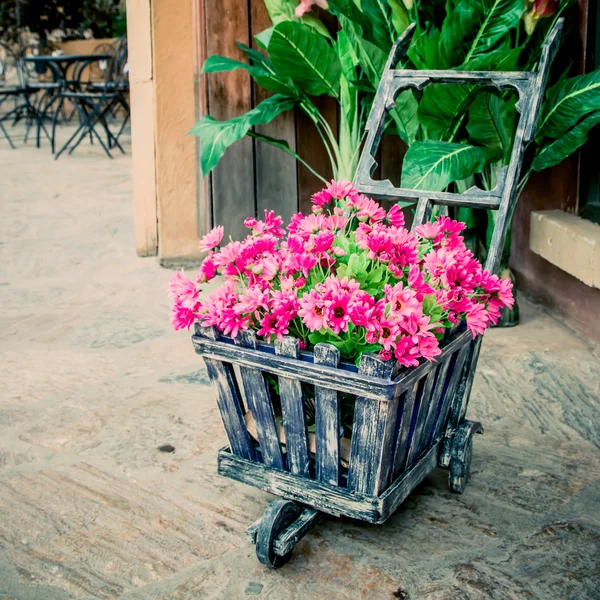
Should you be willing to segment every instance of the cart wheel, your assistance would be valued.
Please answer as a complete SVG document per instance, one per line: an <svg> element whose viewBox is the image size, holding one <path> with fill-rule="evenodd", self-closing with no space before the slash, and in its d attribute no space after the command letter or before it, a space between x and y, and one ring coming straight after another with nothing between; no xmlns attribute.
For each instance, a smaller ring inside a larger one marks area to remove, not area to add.
<svg viewBox="0 0 600 600"><path fill-rule="evenodd" d="M480 423L468 421L464 421L462 425L457 429L452 445L449 469L449 486L450 490L456 493L463 493L470 477L472 455L473 435L476 433L482 433L483 429Z"/></svg>
<svg viewBox="0 0 600 600"><path fill-rule="evenodd" d="M274 553L274 543L281 532L297 519L302 509L295 503L291 501L281 500L275 500L269 505L262 518L257 532L256 543L256 552L258 560L263 564L274 569L281 567L291 558L292 550L282 557Z"/></svg>

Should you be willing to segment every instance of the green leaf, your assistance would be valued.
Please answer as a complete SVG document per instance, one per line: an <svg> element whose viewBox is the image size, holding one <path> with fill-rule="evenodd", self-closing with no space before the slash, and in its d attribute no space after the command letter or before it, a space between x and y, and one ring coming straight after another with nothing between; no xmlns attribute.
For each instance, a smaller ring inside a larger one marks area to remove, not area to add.
<svg viewBox="0 0 600 600"><path fill-rule="evenodd" d="M245 136L252 126L268 123L279 114L292 108L297 101L282 95L275 95L260 103L254 109L243 115L223 122L217 120L210 116L204 116L188 133L199 136L201 149L201 168L205 177L216 166L228 147Z"/></svg>
<svg viewBox="0 0 600 600"><path fill-rule="evenodd" d="M587 141L588 134L591 128L600 122L600 111L596 111L583 119L567 132L558 139L544 146L535 158L532 164L532 168L537 172L555 165L559 163L574 152Z"/></svg>
<svg viewBox="0 0 600 600"><path fill-rule="evenodd" d="M264 0L264 3L270 18L274 26L283 21L296 21L295 9L298 3L296 0Z"/></svg>
<svg viewBox="0 0 600 600"><path fill-rule="evenodd" d="M435 191L442 191L452 182L466 178L475 173L482 171L486 164L497 156L497 150L463 144L428 140L424 142L415 142L408 150L405 157L402 170L402 188L421 189Z"/></svg>
<svg viewBox="0 0 600 600"><path fill-rule="evenodd" d="M332 37L324 23L317 17L314 15L309 13L302 16L300 20L303 23L311 27L323 36L332 40Z"/></svg>
<svg viewBox="0 0 600 600"><path fill-rule="evenodd" d="M329 10L336 15L343 30L346 31L351 28L355 30L358 35L368 41L377 45L387 56L391 46L391 38L386 36L383 37L376 32L381 28L382 24L381 20L369 18L364 10L360 9L354 0L328 0ZM378 0L368 0L369 4L368 8L373 13L374 3L380 1ZM383 3L387 0L381 0Z"/></svg>
<svg viewBox="0 0 600 600"><path fill-rule="evenodd" d="M339 94L340 77L341 67L337 56L330 44L325 38L306 25L295 22L284 21L275 26L268 48L270 57L278 73L285 77L289 77L309 95L318 95L327 94L337 98Z"/></svg>
<svg viewBox="0 0 600 600"><path fill-rule="evenodd" d="M489 52L510 35L510 30L519 26L521 18L525 11L525 3L521 0L461 0L454 8L448 12L442 27L439 47L441 58L445 68L450 68Z"/></svg>
<svg viewBox="0 0 600 600"><path fill-rule="evenodd" d="M418 116L418 103L412 90L408 89L401 92L396 99L395 104L395 108L390 111L390 115L397 127L398 133L401 138L409 147L416 139L420 124Z"/></svg>
<svg viewBox="0 0 600 600"><path fill-rule="evenodd" d="M543 119L538 131L540 136L559 138L576 124L583 116L600 109L600 69L588 74L570 78L553 87L549 93L544 104Z"/></svg>
<svg viewBox="0 0 600 600"><path fill-rule="evenodd" d="M469 121L466 127L471 141L479 145L500 149L505 160L509 159L512 143L516 113L513 102L509 103L498 95L491 92L480 92L475 98L469 109Z"/></svg>
<svg viewBox="0 0 600 600"><path fill-rule="evenodd" d="M396 37L393 31L390 5L388 4L387 0L361 0L360 4L363 14L371 24L374 43L388 52L395 41Z"/></svg>
<svg viewBox="0 0 600 600"><path fill-rule="evenodd" d="M394 28L396 36L400 36L407 28L411 22L406 8L401 0L386 0L391 10L391 18Z"/></svg>
<svg viewBox="0 0 600 600"><path fill-rule="evenodd" d="M256 64L249 64L229 58L215 55L208 58L203 65L202 72L207 73L214 73L228 71L232 71L240 68L248 71L256 83L262 87L275 93L286 95L296 98L299 97L299 91L289 78L283 78L278 75L268 58L264 56L259 52L248 47L238 42L238 47Z"/></svg>
<svg viewBox="0 0 600 600"><path fill-rule="evenodd" d="M432 29L427 29L416 32L413 38L413 42L408 51L408 56L419 69L433 69L444 68L438 48L439 45L440 31L434 28Z"/></svg>
<svg viewBox="0 0 600 600"><path fill-rule="evenodd" d="M419 105L419 118L422 124L426 126L430 136L441 140L453 141L452 138L465 117L471 103L480 89L476 86L453 84L448 85L434 84L426 87ZM460 66L460 70L510 70L515 69L520 50L501 48L490 53L470 60Z"/></svg>
<svg viewBox="0 0 600 600"><path fill-rule="evenodd" d="M273 26L272 26L253 36L260 48L267 50L274 28Z"/></svg>
<svg viewBox="0 0 600 600"><path fill-rule="evenodd" d="M214 55L207 58L202 68L202 73L213 73L236 70L237 68L249 69L250 65L237 60L222 56Z"/></svg>

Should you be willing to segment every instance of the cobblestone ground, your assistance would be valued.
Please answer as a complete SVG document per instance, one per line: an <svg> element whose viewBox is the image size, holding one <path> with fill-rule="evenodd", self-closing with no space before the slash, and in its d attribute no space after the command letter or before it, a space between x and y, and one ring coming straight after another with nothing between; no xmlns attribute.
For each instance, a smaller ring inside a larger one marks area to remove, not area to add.
<svg viewBox="0 0 600 600"><path fill-rule="evenodd" d="M215 454L225 439L202 361L194 355L188 335L170 331L166 290L169 273L153 259L139 259L134 252L129 155L107 160L97 148L82 148L54 162L47 148L22 147L12 152L0 138L1 215L0 230L0 599L22 600L110 599L135 600L229 599L250 596L273 599L551 599L600 598L600 542L599 485L600 374L598 349L537 307L523 300L523 324L512 330L491 330L485 342L469 414L485 423L486 435L476 439L472 481L462 497L448 492L445 471L434 472L386 524L378 527L344 519L327 519L297 546L293 561L275 573L260 566L243 536L245 528L261 515L270 498L267 494L217 476ZM172 443L174 453L160 453L157 448Z"/></svg>

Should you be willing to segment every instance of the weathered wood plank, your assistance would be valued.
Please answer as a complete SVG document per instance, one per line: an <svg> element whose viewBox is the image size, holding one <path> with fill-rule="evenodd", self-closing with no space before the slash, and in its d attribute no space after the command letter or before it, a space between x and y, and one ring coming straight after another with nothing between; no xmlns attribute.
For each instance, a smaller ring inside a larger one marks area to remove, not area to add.
<svg viewBox="0 0 600 600"><path fill-rule="evenodd" d="M403 475L396 480L378 500L378 507L379 519L375 523L383 523L394 513L397 508L423 480L434 470L437 465L441 443L437 443L418 461Z"/></svg>
<svg viewBox="0 0 600 600"><path fill-rule="evenodd" d="M302 360L296 361L286 358L273 355L259 350L237 347L231 344L215 343L205 339L194 336L193 341L197 354L214 358L224 358L241 366L259 368L266 372L296 378L309 383L352 394L360 393L361 395L379 400L385 400L393 397L398 382L386 381L352 372L315 364Z"/></svg>
<svg viewBox="0 0 600 600"><path fill-rule="evenodd" d="M386 423L382 422L381 427L379 419L386 420L388 415L381 402L376 402L369 398L360 396L356 397L348 478L348 489L363 494L374 495L375 477L374 471L379 469L379 465L375 463L381 459L380 441L376 437L386 429ZM385 379L391 377L393 365L390 361L384 361L375 355L365 354L361 357L359 372L364 375ZM396 404L397 400L389 403L387 404Z"/></svg>
<svg viewBox="0 0 600 600"><path fill-rule="evenodd" d="M278 469L283 469L284 465L274 413L273 407L263 374L259 369L239 365L245 392L246 400L256 422L258 439L261 451L265 465ZM255 332L247 331L240 331L235 343L244 347L255 348L257 344Z"/></svg>
<svg viewBox="0 0 600 600"><path fill-rule="evenodd" d="M422 432L418 450L419 454L424 451L432 438L437 419L441 411L444 399L444 392L447 388L452 375L449 369L454 366L454 361L452 356L439 365L436 380L429 405L427 414Z"/></svg>
<svg viewBox="0 0 600 600"><path fill-rule="evenodd" d="M420 442L426 418L432 398L432 391L434 383L439 372L439 364L435 369L431 370L425 379L425 383L418 399L417 407L418 411L416 421L411 435L409 439L406 464L409 468L418 456L420 448Z"/></svg>
<svg viewBox="0 0 600 600"><path fill-rule="evenodd" d="M418 392L419 382L415 382L412 390L404 392L401 398L399 421L397 426L398 430L394 452L391 480L394 481L402 472L406 463L406 459L408 443L412 420Z"/></svg>
<svg viewBox="0 0 600 600"><path fill-rule="evenodd" d="M339 485L340 467L340 425L341 425L339 396L337 391L326 387L315 386L315 426L316 448L316 476L318 480L334 485ZM336 368L340 360L339 350L330 344L317 344L314 349L315 364Z"/></svg>
<svg viewBox="0 0 600 600"><path fill-rule="evenodd" d="M310 506L325 513L337 516L344 515L369 522L378 522L379 516L377 508L377 500L357 493L350 493L347 489L314 480L310 480L288 472L269 468L260 463L251 462L235 456L225 448L218 453L218 473L222 475L267 491L272 494Z"/></svg>
<svg viewBox="0 0 600 600"><path fill-rule="evenodd" d="M240 239L246 236L247 230L243 225L243 217L255 215L255 197L253 143L250 138L244 138L229 148L211 175L211 190L213 223L225 225L225 240L231 235L235 239ZM234 0L215 0L205 12L206 22L206 50L207 56L214 54L222 55L243 61L244 55L236 44L237 40L249 45L249 19L248 4ZM208 106L211 116L223 121L238 116L252 109L252 98L249 74L241 68L235 71L211 74L207 78Z"/></svg>
<svg viewBox="0 0 600 600"><path fill-rule="evenodd" d="M279 378L280 396L288 462L287 467L293 473L309 477L310 473L310 460L307 439L307 426L304 400L301 383L298 379L280 376ZM298 359L300 353L298 340L291 337L285 337L275 342L275 350L277 355Z"/></svg>
<svg viewBox="0 0 600 600"><path fill-rule="evenodd" d="M441 433L445 429L449 411L455 395L457 386L463 370L469 347L466 346L457 353L455 360L452 361L452 370L449 374L449 381L442 400L442 405L436 420L433 426L430 441L437 438Z"/></svg>
<svg viewBox="0 0 600 600"><path fill-rule="evenodd" d="M324 513L310 508L304 508L297 520L295 521L278 536L273 545L275 554L283 556L290 552L299 541L324 517Z"/></svg>
<svg viewBox="0 0 600 600"><path fill-rule="evenodd" d="M247 431L244 420L241 399L232 365L219 360L204 358L210 380L216 392L217 403L232 452L237 455L250 460L255 460L255 454L250 436ZM218 341L219 334L215 328L201 327L197 325L196 334Z"/></svg>
<svg viewBox="0 0 600 600"><path fill-rule="evenodd" d="M346 370L336 369L312 363L313 359L297 361L277 356L261 350L236 346L228 343L216 342L194 335L192 339L196 351L199 355L220 359L225 359L229 362L248 367L255 367L269 373L297 378L302 381L352 394L356 394L382 401L390 400L412 386L435 366L435 362L425 361L417 367L408 370L392 380L383 380L379 378L369 377ZM471 334L467 330L447 342L442 349L442 354L437 358L441 361L460 347L470 342Z"/></svg>

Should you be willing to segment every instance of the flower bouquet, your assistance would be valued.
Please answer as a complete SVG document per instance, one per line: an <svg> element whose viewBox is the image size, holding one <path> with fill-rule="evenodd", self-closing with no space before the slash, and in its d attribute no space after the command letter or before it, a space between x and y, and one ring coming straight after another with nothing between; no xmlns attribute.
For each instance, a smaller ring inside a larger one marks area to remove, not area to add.
<svg viewBox="0 0 600 600"><path fill-rule="evenodd" d="M474 337L496 322L503 307L512 307L512 283L486 271L465 245L460 233L466 226L445 216L407 231L404 216L397 204L387 212L375 201L361 194L347 181L333 181L312 197L313 206L311 215L296 214L284 231L282 218L266 210L264 220L246 218L245 225L251 230L246 239L222 245L223 226L216 227L201 240L201 249L210 253L203 261L195 282L179 272L173 273L168 294L173 301L171 321L175 329L189 328L196 320L204 326L215 326L221 333L234 339L241 330L252 330L267 343L287 335L298 339L301 349L311 350L317 343L328 342L339 349L342 360L358 363L363 353L376 353L385 361L395 359L404 367L418 366L420 360L435 360L446 332L465 323ZM218 275L222 275L225 281L204 301L199 298L200 286Z"/></svg>

